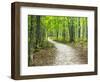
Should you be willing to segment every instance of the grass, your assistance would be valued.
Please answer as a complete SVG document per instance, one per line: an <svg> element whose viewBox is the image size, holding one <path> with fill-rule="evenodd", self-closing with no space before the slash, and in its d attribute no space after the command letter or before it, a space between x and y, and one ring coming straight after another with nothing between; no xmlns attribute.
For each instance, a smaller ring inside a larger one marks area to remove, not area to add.
<svg viewBox="0 0 100 82"><path fill-rule="evenodd" d="M34 49L33 53L40 51L42 49L51 48L55 47L53 46L55 45L47 41L46 40L44 45L41 45L41 47L39 47L35 49Z"/></svg>
<svg viewBox="0 0 100 82"><path fill-rule="evenodd" d="M75 48L87 48L88 46L87 41L86 40L82 41L84 40L70 42L70 41L62 39L62 38L57 39L54 37L50 37L51 39L60 43L66 44L71 46Z"/></svg>

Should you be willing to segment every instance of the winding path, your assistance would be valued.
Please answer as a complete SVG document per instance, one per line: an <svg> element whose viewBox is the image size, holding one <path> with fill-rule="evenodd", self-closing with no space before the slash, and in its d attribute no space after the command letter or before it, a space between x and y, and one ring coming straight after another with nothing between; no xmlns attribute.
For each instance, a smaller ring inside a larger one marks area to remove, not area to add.
<svg viewBox="0 0 100 82"><path fill-rule="evenodd" d="M87 59L83 57L83 60L82 57L80 58L81 55L80 54L77 50L68 45L63 44L52 40L48 38L48 41L54 44L54 45L56 49L56 53L55 56L56 54L55 58L56 57L53 64L56 65L64 65L68 64L66 65L75 64L80 64L85 63L87 62L83 62Z"/></svg>

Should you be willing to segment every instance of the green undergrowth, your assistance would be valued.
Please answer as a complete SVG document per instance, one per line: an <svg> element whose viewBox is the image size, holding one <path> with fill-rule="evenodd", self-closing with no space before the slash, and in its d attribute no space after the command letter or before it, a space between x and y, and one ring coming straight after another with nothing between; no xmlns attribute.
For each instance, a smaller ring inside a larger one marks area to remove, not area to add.
<svg viewBox="0 0 100 82"><path fill-rule="evenodd" d="M34 49L33 53L40 51L41 49L52 48L54 47L54 44L50 43L51 42L46 41L44 45L41 45L41 46Z"/></svg>

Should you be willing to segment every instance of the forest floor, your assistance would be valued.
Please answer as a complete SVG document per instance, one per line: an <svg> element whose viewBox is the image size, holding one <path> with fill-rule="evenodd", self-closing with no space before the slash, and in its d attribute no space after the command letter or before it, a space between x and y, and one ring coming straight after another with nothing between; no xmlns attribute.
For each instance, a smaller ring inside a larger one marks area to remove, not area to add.
<svg viewBox="0 0 100 82"><path fill-rule="evenodd" d="M33 53L33 64L31 65L35 66L39 66L54 65L65 65L80 64L87 64L88 63L87 60L88 62L87 58L88 60L87 56L88 57L87 53L87 49L75 48L69 45L64 44L54 41L50 39L48 39L49 42L53 44L54 44L55 47L53 48L49 48L40 50L40 51L35 53L34 55Z"/></svg>

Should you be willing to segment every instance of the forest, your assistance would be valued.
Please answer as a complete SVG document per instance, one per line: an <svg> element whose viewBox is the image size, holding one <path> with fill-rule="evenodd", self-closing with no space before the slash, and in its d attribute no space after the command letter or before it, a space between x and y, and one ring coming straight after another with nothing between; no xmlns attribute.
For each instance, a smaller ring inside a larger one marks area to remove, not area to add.
<svg viewBox="0 0 100 82"><path fill-rule="evenodd" d="M82 17L66 16L48 16L32 15L28 15L28 61L29 59L28 65L30 66L32 64L32 60L31 58L32 54L40 51L41 49L52 48L54 47L54 45L48 41L48 37L49 38L54 41L62 43L66 45L70 45L74 47L80 47L87 48L88 32L88 22L87 17Z"/></svg>

